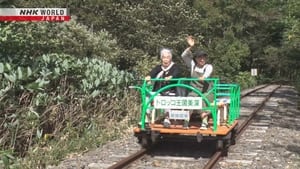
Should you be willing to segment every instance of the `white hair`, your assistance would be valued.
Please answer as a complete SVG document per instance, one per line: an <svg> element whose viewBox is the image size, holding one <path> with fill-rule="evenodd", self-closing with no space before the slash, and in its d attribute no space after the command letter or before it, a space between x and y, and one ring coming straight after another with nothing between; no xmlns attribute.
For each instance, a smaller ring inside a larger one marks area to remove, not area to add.
<svg viewBox="0 0 300 169"><path fill-rule="evenodd" d="M160 58L162 58L162 56L166 54L171 56L172 59L172 51L170 49L164 48L160 51Z"/></svg>

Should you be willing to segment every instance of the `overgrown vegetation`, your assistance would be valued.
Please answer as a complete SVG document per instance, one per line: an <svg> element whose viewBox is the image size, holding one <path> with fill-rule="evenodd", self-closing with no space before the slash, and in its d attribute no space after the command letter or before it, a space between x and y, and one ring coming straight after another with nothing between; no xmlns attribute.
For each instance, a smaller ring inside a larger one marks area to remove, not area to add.
<svg viewBox="0 0 300 169"><path fill-rule="evenodd" d="M190 0L183 1L179 0L122 0L117 2L110 0L94 0L86 1L78 0L53 2L52 0L37 1L1 0L0 7L69 7L72 15L72 21L61 23L8 23L2 22L0 26L0 136L1 155L0 165L9 168L43 168L47 165L57 163L66 155L75 152L83 152L90 148L100 146L110 139L118 138L125 130L138 112L138 104L139 100L136 92L127 90L128 85L145 76L152 67L158 63L158 52L163 47L167 47L173 50L175 62L181 64L180 54L187 46L184 38L188 35L193 35L197 40L197 47L208 52L210 61L214 66L214 76L220 78L223 82L238 83L244 88L250 87L273 80L285 80L298 81L300 68L299 58L300 34L299 18L300 2L296 0L283 1L271 0L256 1ZM250 73L251 68L258 68L258 77L253 77Z"/></svg>

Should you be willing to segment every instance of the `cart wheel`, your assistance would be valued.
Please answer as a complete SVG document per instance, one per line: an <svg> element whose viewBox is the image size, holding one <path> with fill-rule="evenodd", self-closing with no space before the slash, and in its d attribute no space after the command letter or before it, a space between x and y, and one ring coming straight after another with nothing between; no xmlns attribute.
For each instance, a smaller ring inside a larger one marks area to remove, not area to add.
<svg viewBox="0 0 300 169"><path fill-rule="evenodd" d="M231 143L231 139L227 139L223 141L224 143L223 147L225 148L229 148L232 144Z"/></svg>
<svg viewBox="0 0 300 169"><path fill-rule="evenodd" d="M217 151L222 150L223 150L224 146L224 143L222 139L218 139L216 145L216 149Z"/></svg>
<svg viewBox="0 0 300 169"><path fill-rule="evenodd" d="M141 139L141 146L144 148L149 148L151 145L152 144L151 139L146 136L143 136Z"/></svg>
<svg viewBox="0 0 300 169"><path fill-rule="evenodd" d="M233 136L232 136L230 141L231 145L235 145L236 143L236 138Z"/></svg>
<svg viewBox="0 0 300 169"><path fill-rule="evenodd" d="M236 144L236 140L237 130L238 127L236 126L232 131L230 141L231 145L235 145Z"/></svg>
<svg viewBox="0 0 300 169"><path fill-rule="evenodd" d="M141 144L142 142L142 138L143 137L139 136L136 138L138 139L138 143Z"/></svg>
<svg viewBox="0 0 300 169"><path fill-rule="evenodd" d="M222 152L222 156L228 156L228 148L224 148Z"/></svg>

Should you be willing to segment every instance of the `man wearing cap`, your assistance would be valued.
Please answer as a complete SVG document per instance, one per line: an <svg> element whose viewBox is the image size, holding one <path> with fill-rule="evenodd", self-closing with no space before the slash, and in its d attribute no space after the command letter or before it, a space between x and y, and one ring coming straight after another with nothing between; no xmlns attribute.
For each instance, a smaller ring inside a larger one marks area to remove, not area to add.
<svg viewBox="0 0 300 169"><path fill-rule="evenodd" d="M208 56L204 51L196 51L193 56L193 54L190 49L194 46L195 42L192 36L188 36L187 38L187 42L189 45L189 47L185 49L181 56L188 68L190 68L191 72L191 77L193 78L197 78L200 80L198 81L192 81L191 84L194 87L198 89L203 93L205 93L209 90L210 86L210 84L206 81L204 81L205 78L209 78L211 75L213 70L213 66L210 64L206 64ZM208 116L211 112L201 112L202 123L200 129L207 129L208 123ZM190 91L189 96L199 96L195 93ZM188 121L185 121L184 126L186 128L188 128Z"/></svg>

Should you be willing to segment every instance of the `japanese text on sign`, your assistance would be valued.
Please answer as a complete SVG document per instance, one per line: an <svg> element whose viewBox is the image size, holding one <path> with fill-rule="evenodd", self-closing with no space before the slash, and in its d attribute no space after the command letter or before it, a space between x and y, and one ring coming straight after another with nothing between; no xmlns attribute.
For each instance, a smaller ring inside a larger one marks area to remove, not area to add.
<svg viewBox="0 0 300 169"><path fill-rule="evenodd" d="M190 115L189 116L189 111L177 110L170 110L169 114L169 118L172 119L184 120L188 120Z"/></svg>
<svg viewBox="0 0 300 169"><path fill-rule="evenodd" d="M200 97L179 97L161 96L156 96L154 99L154 108L169 109L167 108L178 109L201 109L202 107L202 98Z"/></svg>

